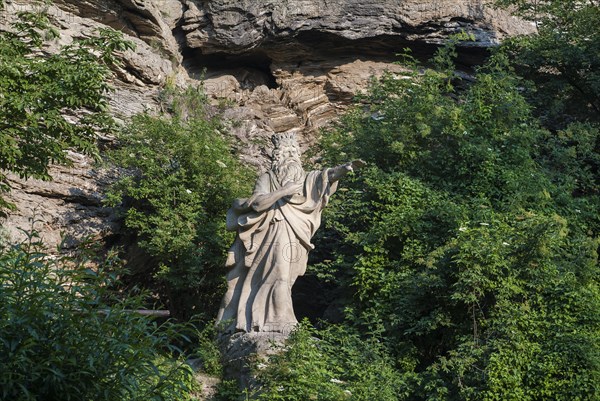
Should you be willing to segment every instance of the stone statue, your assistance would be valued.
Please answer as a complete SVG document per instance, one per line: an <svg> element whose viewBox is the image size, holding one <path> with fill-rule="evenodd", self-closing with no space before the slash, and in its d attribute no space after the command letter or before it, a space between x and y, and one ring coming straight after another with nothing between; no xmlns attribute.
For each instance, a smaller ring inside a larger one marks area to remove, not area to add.
<svg viewBox="0 0 600 401"><path fill-rule="evenodd" d="M299 148L294 134L279 134L272 137L274 146L271 169L258 178L252 196L247 199L236 199L227 214L227 229L238 233L228 253L226 265L230 269L227 275L228 289L222 301L217 321L224 325L224 333L247 332L277 332L288 333L297 323L292 304L291 289L297 278L305 273L309 251L315 248L310 241L320 224L322 210L327 204L329 198L336 190L338 180L352 170L366 165L359 160L321 171L304 172L301 164Z"/></svg>

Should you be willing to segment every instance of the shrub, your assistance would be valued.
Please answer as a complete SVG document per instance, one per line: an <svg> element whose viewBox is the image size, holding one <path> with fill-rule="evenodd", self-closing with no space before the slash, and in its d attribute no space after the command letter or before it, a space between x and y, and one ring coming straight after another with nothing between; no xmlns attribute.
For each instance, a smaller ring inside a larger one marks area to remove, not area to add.
<svg viewBox="0 0 600 401"><path fill-rule="evenodd" d="M225 212L236 195L250 192L248 170L242 167L232 151L230 143L221 131L223 127L218 117L210 117L204 111L205 99L201 88L189 88L184 94L176 93L169 103L171 114L156 117L145 114L135 116L119 138L119 148L111 153L112 161L129 172L108 193L108 204L125 206L124 226L137 236L139 246L154 259L136 273L142 276L152 276L157 282L157 290L174 315L184 319L194 314L203 314L207 320L215 316L224 283L223 265L225 253L233 237L225 229Z"/></svg>
<svg viewBox="0 0 600 401"><path fill-rule="evenodd" d="M117 282L113 271L121 265L112 254L100 261L90 259L90 252L82 250L75 255L52 256L43 252L43 246L34 232L26 242L0 248L0 398L4 400L104 400L108 401L189 399L194 386L193 371L177 356L177 349L169 344L184 337L189 328L168 323L159 325L150 318L131 312L141 307L141 296L118 298L109 290Z"/></svg>
<svg viewBox="0 0 600 401"><path fill-rule="evenodd" d="M347 182L348 190L337 195L324 214L332 237L342 238L343 243L334 250L328 269L353 297L346 308L348 322L363 335L376 335L385 343L393 361L413 354L415 364L395 366L403 373L414 372L419 379L410 400L515 400L598 399L597 379L600 374L600 278L597 267L598 231L597 160L597 126L578 123L554 135L541 127L522 93L520 80L512 71L505 54L499 51L476 73L475 82L459 92L452 84L458 79L447 66L450 53L445 49L435 59L442 68L414 70L411 79L398 79L390 73L374 84L362 103L342 120L340 128L324 135L322 143L328 163L360 157L371 166Z"/></svg>
<svg viewBox="0 0 600 401"><path fill-rule="evenodd" d="M534 81L535 85L529 87L528 95L544 123L552 129L562 129L575 120L583 122L590 121L600 123L600 28L597 22L600 18L600 8L594 1L564 0L550 0L542 2L532 2L520 0L495 0L496 5L508 8L521 17L535 23L536 34L519 36L506 41L505 46L511 55L511 59L522 75Z"/></svg>
<svg viewBox="0 0 600 401"><path fill-rule="evenodd" d="M283 352L270 356L268 362L257 370L258 388L253 395L262 400L337 400L374 400L389 401L406 399L414 383L415 375L408 373L404 374L396 370L383 345L375 338L363 339L354 330L338 326L331 326L321 330L314 329L305 321L293 331Z"/></svg>
<svg viewBox="0 0 600 401"><path fill-rule="evenodd" d="M19 12L17 20L9 30L0 32L0 170L12 172L26 178L50 179L47 168L50 163L69 163L65 150L73 148L88 154L97 155L95 140L97 133L112 130L114 123L108 111L108 102L110 66L118 62L114 56L114 52L133 48L132 44L124 40L121 34L111 29L103 29L98 32L98 37L76 40L72 44L64 46L55 54L44 55L43 48L52 39L58 37L58 31L52 27L42 8L39 12ZM0 194L9 190L5 175L0 172ZM0 210L12 206L0 198Z"/></svg>

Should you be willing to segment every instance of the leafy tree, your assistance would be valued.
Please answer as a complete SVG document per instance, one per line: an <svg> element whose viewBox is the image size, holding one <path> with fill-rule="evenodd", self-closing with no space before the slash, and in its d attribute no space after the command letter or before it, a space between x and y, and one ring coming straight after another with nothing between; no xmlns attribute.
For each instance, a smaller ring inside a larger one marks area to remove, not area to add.
<svg viewBox="0 0 600 401"><path fill-rule="evenodd" d="M113 254L99 261L94 255L93 249L82 248L74 255L51 256L43 251L44 247L34 232L24 243L0 246L0 399L19 401L47 400L108 401L135 400L189 400L196 387L192 369L179 358L177 349L170 345L175 341L183 341L191 328L166 322L160 325L150 318L131 311L141 307L144 296L117 296L109 289L117 283L114 271L122 267Z"/></svg>
<svg viewBox="0 0 600 401"><path fill-rule="evenodd" d="M598 129L589 125L572 126L555 136L541 127L520 90L522 83L510 68L506 53L498 52L477 73L475 82L462 92L455 89L448 48L436 56L437 69L414 70L411 79L397 79L392 73L375 82L362 104L344 118L339 128L323 136L322 143L329 164L358 156L371 165L350 181L349 189L335 198L326 213L329 229L344 241L328 266L353 297L346 309L349 324L359 329L364 337L376 336L386 343L393 359L415 358L414 368L419 384L407 399L417 400L516 400L599 399L596 383L600 372L600 291L597 261L598 231L597 175L587 167L598 155L584 145L597 141ZM587 163L578 159L581 154L589 155Z"/></svg>
<svg viewBox="0 0 600 401"><path fill-rule="evenodd" d="M536 24L537 30L535 34L513 38L504 43L503 48L519 73L531 82L523 86L526 95L534 107L535 113L541 117L541 122L552 131L554 135L545 135L546 141L539 144L544 166L548 167L548 174L559 189L556 193L557 204L561 206L561 214L568 213L572 228L588 231L592 237L598 235L598 215L600 188L600 140L598 120L600 108L600 29L597 22L600 18L600 8L595 1L581 1L577 0L533 2L517 0L497 0L496 5L510 8L518 15Z"/></svg>
<svg viewBox="0 0 600 401"><path fill-rule="evenodd" d="M242 168L224 135L221 120L217 117L210 117L205 109L205 97L201 88L190 88L184 93L171 91L164 94L171 114L155 117L145 114L135 117L122 133L119 148L111 154L115 163L128 171L108 195L108 202L113 205L122 204L126 209L124 220L126 227L137 236L139 246L153 258L136 272L137 277L152 276L163 300L177 317L186 318L194 314L201 314L208 319L214 318L223 288L223 273L224 255L233 238L225 229L225 212L235 196L250 193L248 170Z"/></svg>
<svg viewBox="0 0 600 401"><path fill-rule="evenodd" d="M76 40L73 44L62 46L57 53L46 55L43 50L48 42L58 37L58 31L52 27L46 14L41 10L37 12L19 12L16 20L9 30L0 32L0 170L13 172L24 178L50 179L48 168L49 163L69 163L65 150L73 148L88 154L96 154L95 140L97 133L110 130L114 123L108 112L107 94L111 91L107 80L110 75L110 66L116 62L115 52L132 48L132 43L123 40L121 33L108 29L100 29L98 37ZM0 173L0 192L11 190L4 174ZM0 198L0 208L11 207L8 203Z"/></svg>
<svg viewBox="0 0 600 401"><path fill-rule="evenodd" d="M534 91L530 96L546 124L563 128L571 121L577 120L598 122L600 113L600 28L598 24L600 17L600 7L595 0L555 0L536 2L520 0L496 0L496 4L503 7L511 7L516 14L536 24L537 34L511 39L506 43L511 50L514 62L524 76L535 81Z"/></svg>

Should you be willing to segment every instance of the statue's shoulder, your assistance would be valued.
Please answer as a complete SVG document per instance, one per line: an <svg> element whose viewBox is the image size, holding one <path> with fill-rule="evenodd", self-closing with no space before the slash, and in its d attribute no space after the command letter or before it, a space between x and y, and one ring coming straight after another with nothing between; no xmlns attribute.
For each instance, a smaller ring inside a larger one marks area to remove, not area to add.
<svg viewBox="0 0 600 401"><path fill-rule="evenodd" d="M264 181L268 182L275 177L275 173L271 170L267 170L259 175L257 182L260 181Z"/></svg>
<svg viewBox="0 0 600 401"><path fill-rule="evenodd" d="M318 170L313 170L306 173L305 179L308 180L316 180L322 178L322 177L325 173L326 175L329 168L324 168L326 169Z"/></svg>
<svg viewBox="0 0 600 401"><path fill-rule="evenodd" d="M267 193L271 192L271 184L275 177L274 172L268 170L260 175L257 180L255 186L254 190L254 194L261 193Z"/></svg>

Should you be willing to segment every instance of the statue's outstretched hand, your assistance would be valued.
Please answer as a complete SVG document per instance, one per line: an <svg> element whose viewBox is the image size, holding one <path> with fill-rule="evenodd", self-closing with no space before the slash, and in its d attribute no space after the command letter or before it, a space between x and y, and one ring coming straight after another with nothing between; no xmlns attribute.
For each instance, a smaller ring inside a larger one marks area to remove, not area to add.
<svg viewBox="0 0 600 401"><path fill-rule="evenodd" d="M355 169L359 169L366 166L368 164L362 160L358 159L356 160L355 160L346 164L345 167L348 171L354 171Z"/></svg>
<svg viewBox="0 0 600 401"><path fill-rule="evenodd" d="M353 161L337 166L329 170L328 176L329 180L333 182L338 180L345 176L346 174L362 167L366 166L366 162L362 160L358 159Z"/></svg>

